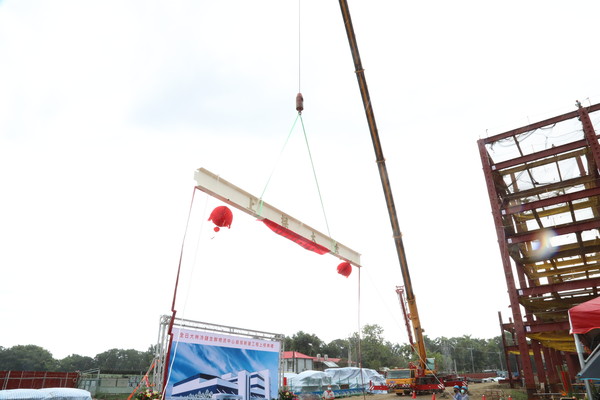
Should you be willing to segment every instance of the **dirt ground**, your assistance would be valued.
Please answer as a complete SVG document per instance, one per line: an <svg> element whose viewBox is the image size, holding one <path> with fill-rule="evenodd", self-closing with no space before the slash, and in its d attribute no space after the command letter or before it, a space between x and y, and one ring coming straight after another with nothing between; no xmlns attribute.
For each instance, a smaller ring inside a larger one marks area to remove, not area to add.
<svg viewBox="0 0 600 400"><path fill-rule="evenodd" d="M501 385L495 382L491 382L489 383L472 383L469 387L469 396L470 400L481 400L483 395L486 394L486 400L492 400L489 391L494 391L494 394L500 394L503 399L507 400L506 390L510 387L507 385ZM368 396L368 400L410 400L412 396L398 396L392 393L386 394L376 394ZM444 393L436 394L435 400L442 400L446 399L451 400L453 392L452 392L451 388L448 388ZM430 394L426 395L418 395L417 400L432 400L433 396Z"/></svg>

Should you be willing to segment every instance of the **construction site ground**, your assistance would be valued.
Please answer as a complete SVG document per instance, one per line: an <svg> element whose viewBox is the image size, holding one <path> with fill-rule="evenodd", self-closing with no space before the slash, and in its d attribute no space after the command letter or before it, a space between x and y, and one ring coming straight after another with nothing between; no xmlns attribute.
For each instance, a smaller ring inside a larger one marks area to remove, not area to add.
<svg viewBox="0 0 600 400"><path fill-rule="evenodd" d="M499 384L495 382L488 383L472 383L469 387L469 400L482 400L484 395L486 400L507 400L509 395L510 394L514 400L518 400L514 392L517 389L510 389L509 384ZM412 396L398 396L392 392L387 394L376 394L367 396L369 400L410 400ZM435 395L436 400L449 399L451 400L453 394L452 390L448 389L443 393L439 393ZM416 395L417 400L432 400L433 395L429 394Z"/></svg>

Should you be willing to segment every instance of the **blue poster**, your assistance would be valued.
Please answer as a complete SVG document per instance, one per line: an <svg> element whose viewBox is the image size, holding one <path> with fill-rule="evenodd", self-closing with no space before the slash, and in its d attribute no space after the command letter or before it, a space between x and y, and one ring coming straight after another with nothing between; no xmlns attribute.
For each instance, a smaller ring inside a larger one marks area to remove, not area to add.
<svg viewBox="0 0 600 400"><path fill-rule="evenodd" d="M170 368L165 397L174 400L196 399L229 400L271 400L278 398L278 371L281 342L234 336L217 333L174 328L170 357Z"/></svg>

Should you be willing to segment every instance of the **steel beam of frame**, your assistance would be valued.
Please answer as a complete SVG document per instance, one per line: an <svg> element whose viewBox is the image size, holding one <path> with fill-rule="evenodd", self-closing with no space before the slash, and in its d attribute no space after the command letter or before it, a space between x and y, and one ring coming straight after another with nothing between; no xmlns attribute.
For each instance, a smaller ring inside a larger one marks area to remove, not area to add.
<svg viewBox="0 0 600 400"><path fill-rule="evenodd" d="M536 160L553 156L555 155L582 148L587 146L587 142L584 138L580 140L533 153L503 161L492 165L492 170L499 171Z"/></svg>
<svg viewBox="0 0 600 400"><path fill-rule="evenodd" d="M502 315L500 311L498 311L498 316L500 327L500 335L502 343L502 347L504 355L505 363L509 375L509 379L512 376L509 355L508 348L508 344L506 339L506 335L504 333L505 328L502 319Z"/></svg>
<svg viewBox="0 0 600 400"><path fill-rule="evenodd" d="M541 195L553 191L559 191L571 187L588 185L595 183L598 179L587 177L589 176L579 177L565 180L542 186L538 186L517 192L508 194L504 196L504 199L509 201L522 199L526 197L532 197Z"/></svg>
<svg viewBox="0 0 600 400"><path fill-rule="evenodd" d="M582 124L585 137L591 150L596 168L596 173L600 172L599 170L600 166L600 145L598 142L596 134L592 123L590 119L589 114L591 107L582 107L580 103L578 103L579 108L577 111L580 120Z"/></svg>
<svg viewBox="0 0 600 400"><path fill-rule="evenodd" d="M500 140L547 126L552 125L556 123L575 118L579 116L579 112L578 110L558 116L541 121L519 128L496 135L483 139L481 139L483 143L487 144L495 142ZM598 111L600 110L600 103L588 107L584 107L587 113Z"/></svg>
<svg viewBox="0 0 600 400"><path fill-rule="evenodd" d="M569 331L570 326L568 321L558 322L540 322L537 321L533 322L525 322L525 330L528 334L531 333L553 332L556 331Z"/></svg>
<svg viewBox="0 0 600 400"><path fill-rule="evenodd" d="M563 235L578 232L600 228L600 219L594 219L590 220L586 220L579 222L572 223L561 226L551 227L552 231L558 235ZM509 244L522 243L539 239L541 234L550 228L543 228L522 233L518 233L513 235L507 236L507 241Z"/></svg>
<svg viewBox="0 0 600 400"><path fill-rule="evenodd" d="M529 297L547 293L573 290L596 287L600 287L600 277L598 278L593 278L568 281L559 283L542 285L526 288L518 289L517 292L519 296Z"/></svg>
<svg viewBox="0 0 600 400"><path fill-rule="evenodd" d="M530 202L529 203L506 207L502 209L502 215L512 215L517 213L550 206L590 197L600 196L600 187L595 187L597 188L586 189L571 193Z"/></svg>
<svg viewBox="0 0 600 400"><path fill-rule="evenodd" d="M260 220L267 219L274 222L312 242L329 249L329 253L360 268L360 254L338 242L326 235L309 226L263 201L204 168L201 168L195 171L196 188Z"/></svg>

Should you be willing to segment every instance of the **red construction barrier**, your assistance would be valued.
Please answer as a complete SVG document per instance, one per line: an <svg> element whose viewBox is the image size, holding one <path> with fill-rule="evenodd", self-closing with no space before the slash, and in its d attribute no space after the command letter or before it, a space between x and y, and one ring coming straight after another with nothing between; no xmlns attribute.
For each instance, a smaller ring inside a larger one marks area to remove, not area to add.
<svg viewBox="0 0 600 400"><path fill-rule="evenodd" d="M17 389L37 389L53 387L77 388L79 376L79 372L60 372L38 371L20 371L11 370L7 371L0 371L0 390Z"/></svg>

